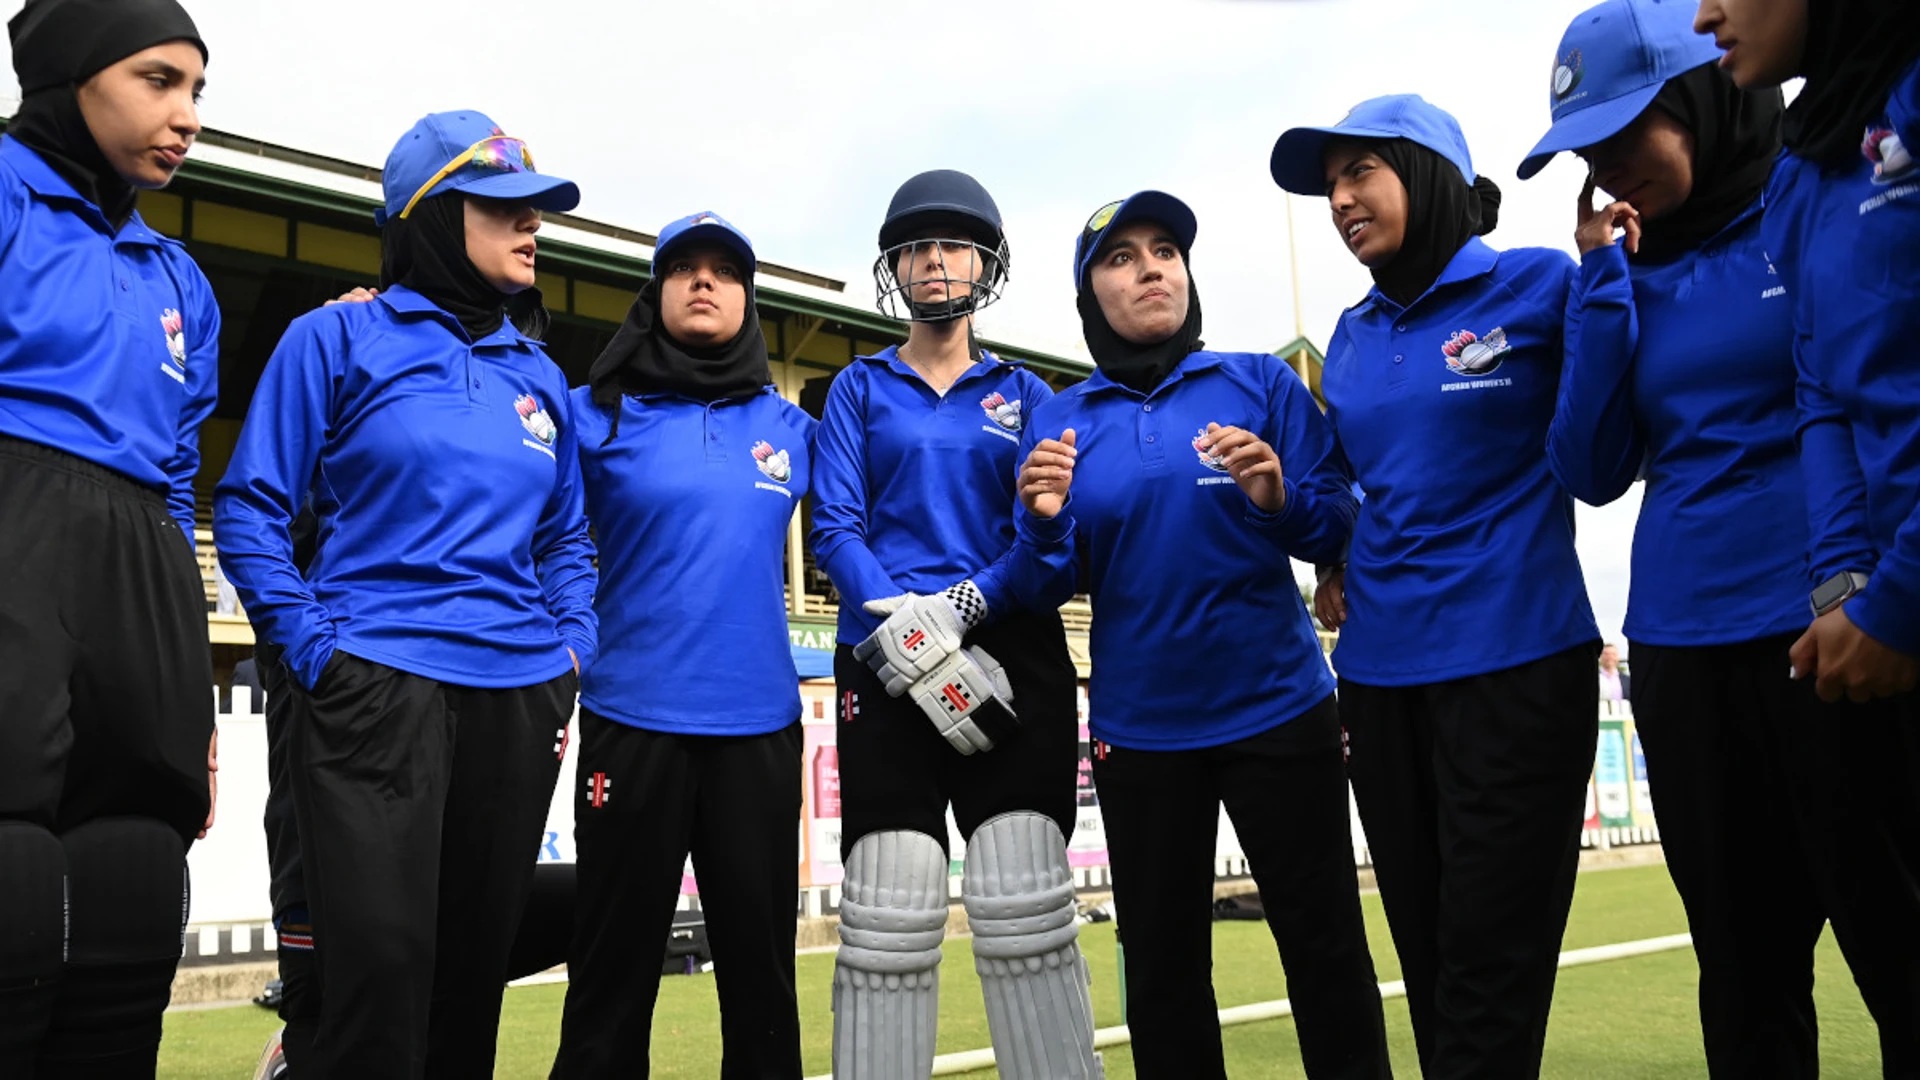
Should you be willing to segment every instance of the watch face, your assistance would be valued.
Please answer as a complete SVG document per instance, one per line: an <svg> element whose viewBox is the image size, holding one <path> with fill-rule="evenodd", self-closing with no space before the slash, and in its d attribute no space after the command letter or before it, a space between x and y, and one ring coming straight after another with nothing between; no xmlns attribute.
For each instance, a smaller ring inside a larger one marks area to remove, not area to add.
<svg viewBox="0 0 1920 1080"><path fill-rule="evenodd" d="M1831 578L1816 588L1811 596L1811 602L1816 611L1823 613L1851 596L1854 590L1852 577L1848 574L1842 573Z"/></svg>

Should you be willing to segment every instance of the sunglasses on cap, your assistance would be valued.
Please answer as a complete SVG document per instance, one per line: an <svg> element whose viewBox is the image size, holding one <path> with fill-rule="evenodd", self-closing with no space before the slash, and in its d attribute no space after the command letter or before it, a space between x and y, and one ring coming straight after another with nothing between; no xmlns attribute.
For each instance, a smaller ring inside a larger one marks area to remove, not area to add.
<svg viewBox="0 0 1920 1080"><path fill-rule="evenodd" d="M1115 215L1123 205L1125 200L1117 200L1097 209L1088 220L1083 230L1082 238L1083 242L1098 234L1107 227Z"/></svg>
<svg viewBox="0 0 1920 1080"><path fill-rule="evenodd" d="M398 219L406 219L414 207L438 184L469 164L477 168L510 173L537 172L529 149L523 140L497 134L480 140L455 157L427 180L416 192L398 215Z"/></svg>

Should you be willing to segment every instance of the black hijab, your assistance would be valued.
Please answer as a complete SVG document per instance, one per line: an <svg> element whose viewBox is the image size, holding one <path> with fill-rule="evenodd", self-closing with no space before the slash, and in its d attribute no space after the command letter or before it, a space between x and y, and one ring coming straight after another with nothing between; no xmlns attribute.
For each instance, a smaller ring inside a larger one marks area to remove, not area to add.
<svg viewBox="0 0 1920 1080"><path fill-rule="evenodd" d="M1163 341L1142 345L1127 340L1113 329L1101 308L1090 284L1079 293L1077 301L1085 341L1098 368L1112 381L1144 395L1152 393L1185 357L1205 347L1200 338L1202 319L1200 298L1188 264L1188 307L1185 322L1173 335ZM1189 253L1182 251L1182 262L1187 263Z"/></svg>
<svg viewBox="0 0 1920 1080"><path fill-rule="evenodd" d="M381 288L400 283L419 293L456 318L471 340L477 341L500 328L507 312L508 296L489 283L467 256L465 234L465 196L455 190L421 200L407 218L391 218L383 225Z"/></svg>
<svg viewBox="0 0 1920 1080"><path fill-rule="evenodd" d="M772 382L766 341L758 318L756 293L750 277L745 280L745 315L739 331L726 343L701 348L681 343L668 333L662 314L661 278L654 277L640 290L621 327L590 368L589 381L593 401L612 413L606 444L617 435L624 394L673 393L706 402L754 396Z"/></svg>
<svg viewBox="0 0 1920 1080"><path fill-rule="evenodd" d="M6 133L32 149L82 196L98 208L117 231L132 214L138 192L107 162L83 116L76 97L77 87L108 66L152 46L175 40L191 41L207 59L207 51L188 13L173 0L31 0L8 23L14 68L23 93L20 106Z"/></svg>
<svg viewBox="0 0 1920 1080"><path fill-rule="evenodd" d="M1912 0L1808 0L1807 35L1800 73L1806 77L1803 88L1785 114L1782 134L1786 148L1801 158L1826 165L1845 165L1857 157L1865 130L1882 115L1895 82L1920 55L1920 4Z"/></svg>
<svg viewBox="0 0 1920 1080"><path fill-rule="evenodd" d="M1638 252L1627 255L1632 262L1661 263L1698 248L1735 220L1762 195L1781 145L1780 126L1785 101L1779 88L1743 92L1717 63L1704 64L1667 81L1650 105L1672 116L1694 135L1693 187L1686 201L1670 212L1644 224Z"/></svg>
<svg viewBox="0 0 1920 1080"><path fill-rule="evenodd" d="M1401 248L1391 261L1371 273L1381 293L1404 309L1426 292L1471 237L1491 233L1497 224L1502 192L1485 174L1469 185L1457 167L1433 150L1404 138L1370 143L1370 148L1398 175L1407 192L1407 223Z"/></svg>

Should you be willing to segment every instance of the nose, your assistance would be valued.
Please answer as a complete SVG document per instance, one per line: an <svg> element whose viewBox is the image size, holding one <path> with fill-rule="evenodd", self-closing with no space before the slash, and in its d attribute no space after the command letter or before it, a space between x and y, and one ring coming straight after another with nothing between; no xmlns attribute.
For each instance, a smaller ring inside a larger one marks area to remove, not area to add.
<svg viewBox="0 0 1920 1080"><path fill-rule="evenodd" d="M1721 21L1715 0L1703 0L1697 11L1693 26L1696 33L1709 33Z"/></svg>
<svg viewBox="0 0 1920 1080"><path fill-rule="evenodd" d="M525 206L515 222L516 231L532 234L537 233L543 225L542 211L530 206Z"/></svg>
<svg viewBox="0 0 1920 1080"><path fill-rule="evenodd" d="M1329 194L1330 208L1336 216L1342 216L1351 210L1355 205L1355 201L1351 191L1344 182L1338 182Z"/></svg>
<svg viewBox="0 0 1920 1080"><path fill-rule="evenodd" d="M171 129L185 139L191 139L197 136L202 129L196 104L190 91L179 93L175 111L169 122Z"/></svg>

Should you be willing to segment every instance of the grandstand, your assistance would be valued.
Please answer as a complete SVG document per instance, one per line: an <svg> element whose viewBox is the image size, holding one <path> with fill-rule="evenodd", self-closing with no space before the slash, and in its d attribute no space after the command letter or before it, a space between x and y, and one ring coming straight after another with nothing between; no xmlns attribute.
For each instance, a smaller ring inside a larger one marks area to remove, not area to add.
<svg viewBox="0 0 1920 1080"><path fill-rule="evenodd" d="M290 319L358 286L378 283L380 239L371 214L380 203L380 169L211 130L203 132L185 165L167 190L141 194L139 208L151 228L183 241L212 282L222 312L220 399L203 432L196 535L218 680L253 648L253 635L244 613L218 613L210 503L212 488L224 471L264 365ZM574 386L583 383L592 361L622 321L634 295L651 274L652 234L564 214L549 214L541 235L539 286L553 319L547 350ZM905 325L882 317L830 277L763 260L756 279L759 313L770 347L773 373L781 393L818 416L828 383L855 356L905 341ZM838 599L804 547L811 506L805 501L791 528L786 562L789 629L795 644L831 649ZM1004 343L985 343L1002 356L1019 359L1058 389L1090 374L1090 364ZM1091 608L1082 596L1064 608L1072 654L1085 677ZM1317 394L1322 354L1303 337L1276 350Z"/></svg>

